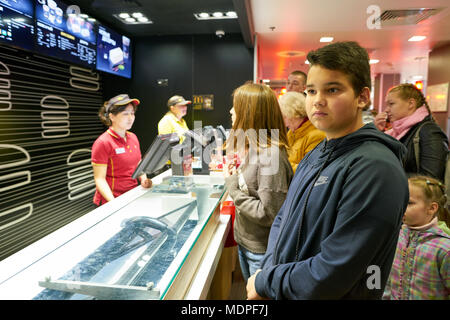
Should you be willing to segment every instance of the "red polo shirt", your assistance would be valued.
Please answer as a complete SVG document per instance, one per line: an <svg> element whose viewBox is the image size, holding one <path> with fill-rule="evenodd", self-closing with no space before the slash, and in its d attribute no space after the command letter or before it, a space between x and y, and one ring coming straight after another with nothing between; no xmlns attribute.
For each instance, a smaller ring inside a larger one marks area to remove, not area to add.
<svg viewBox="0 0 450 320"><path fill-rule="evenodd" d="M116 197L128 191L137 186L137 180L131 178L138 164L141 159L141 155L139 142L135 134L127 131L126 134L126 141L110 128L96 139L92 147L91 161L93 166L107 166L106 180L111 189L114 196ZM95 204L100 205L107 202L97 189L93 200Z"/></svg>

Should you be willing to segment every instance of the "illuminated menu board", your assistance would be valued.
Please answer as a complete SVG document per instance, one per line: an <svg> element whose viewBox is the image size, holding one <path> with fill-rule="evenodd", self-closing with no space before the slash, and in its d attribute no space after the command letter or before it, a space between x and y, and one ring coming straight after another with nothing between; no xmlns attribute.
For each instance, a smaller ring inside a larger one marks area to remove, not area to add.
<svg viewBox="0 0 450 320"><path fill-rule="evenodd" d="M98 30L97 45L97 69L106 72L127 78L131 78L132 59L131 54L131 41L128 37L121 35L114 31L99 24Z"/></svg>
<svg viewBox="0 0 450 320"><path fill-rule="evenodd" d="M70 62L83 65L88 67L95 68L96 60L96 35L95 24L88 21L75 14L67 14L67 5L60 1L50 0L37 0L36 5L36 36L37 52L52 56Z"/></svg>
<svg viewBox="0 0 450 320"><path fill-rule="evenodd" d="M30 51L34 49L34 9L32 0L0 0L0 42L25 49Z"/></svg>

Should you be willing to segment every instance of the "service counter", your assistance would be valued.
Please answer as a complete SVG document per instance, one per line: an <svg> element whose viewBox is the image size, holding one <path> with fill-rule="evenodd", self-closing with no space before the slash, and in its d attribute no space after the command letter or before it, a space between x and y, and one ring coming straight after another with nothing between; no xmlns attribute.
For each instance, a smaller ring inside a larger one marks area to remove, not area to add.
<svg viewBox="0 0 450 320"><path fill-rule="evenodd" d="M0 299L59 299L202 299L206 297L217 266L230 225L230 215L220 215L220 203L225 193L223 176L210 176L172 177L170 169L153 178L154 185L150 190L139 186L56 231L0 262Z"/></svg>

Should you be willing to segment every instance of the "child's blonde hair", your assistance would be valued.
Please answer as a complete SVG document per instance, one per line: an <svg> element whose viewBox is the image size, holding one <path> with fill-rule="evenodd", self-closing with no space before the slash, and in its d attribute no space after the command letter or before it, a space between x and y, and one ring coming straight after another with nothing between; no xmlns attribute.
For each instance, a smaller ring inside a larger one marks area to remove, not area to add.
<svg viewBox="0 0 450 320"><path fill-rule="evenodd" d="M449 228L450 226L450 215L448 210L446 206L447 202L447 198L445 190L445 185L436 179L430 177L418 175L409 178L408 181L413 185L421 189L426 200L430 202L435 202L438 204L439 208L437 212L438 220L440 221L444 221Z"/></svg>

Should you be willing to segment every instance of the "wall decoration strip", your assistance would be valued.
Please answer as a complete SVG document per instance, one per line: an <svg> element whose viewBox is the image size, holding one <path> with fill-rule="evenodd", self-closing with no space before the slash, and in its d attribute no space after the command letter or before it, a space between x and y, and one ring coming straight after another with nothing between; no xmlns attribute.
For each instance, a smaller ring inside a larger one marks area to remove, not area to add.
<svg viewBox="0 0 450 320"><path fill-rule="evenodd" d="M95 188L92 169L90 164L91 146L95 140L105 129L98 119L97 112L103 102L102 91L102 80L97 72L71 65L61 61L0 45L0 261L5 258L94 209L92 199Z"/></svg>

